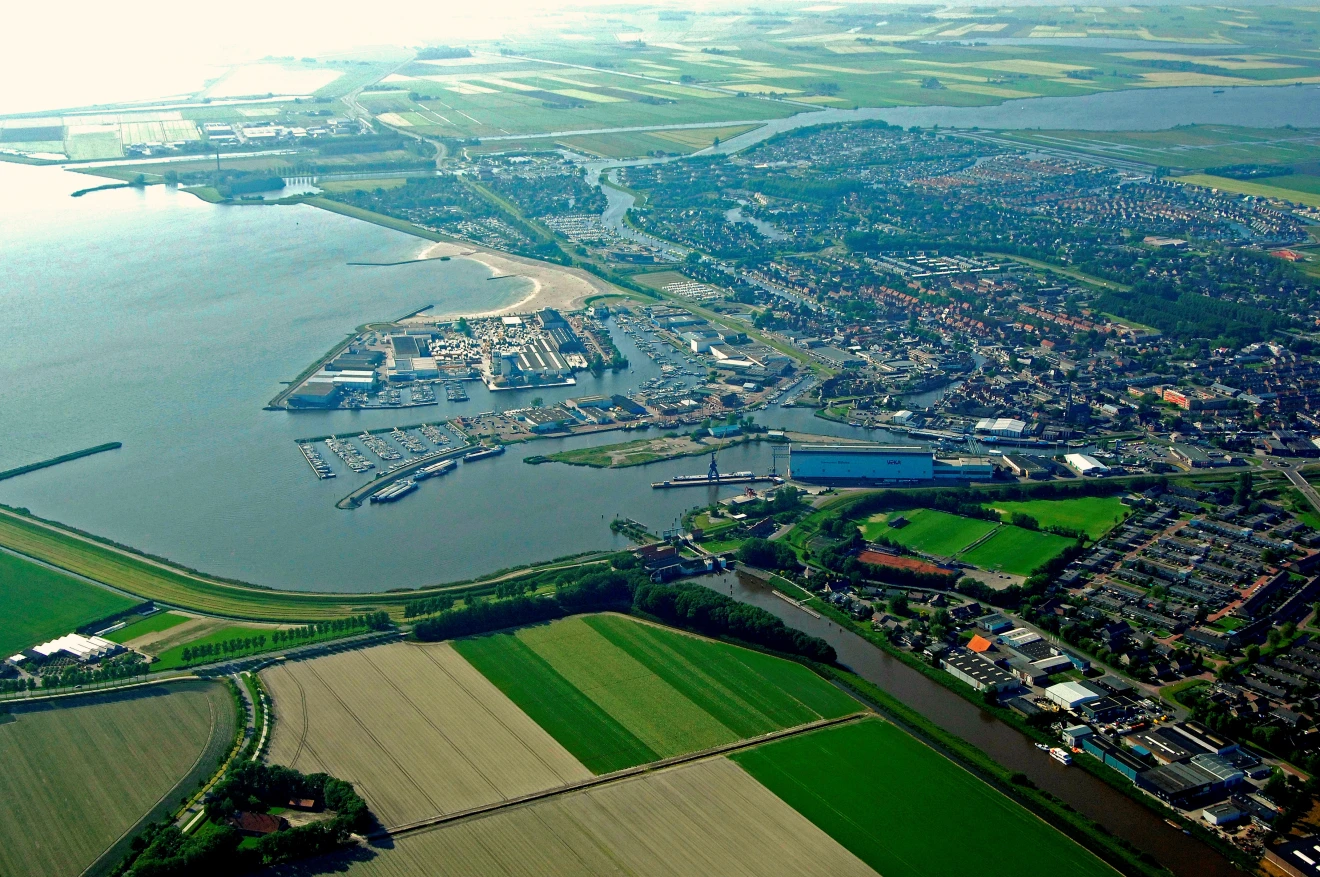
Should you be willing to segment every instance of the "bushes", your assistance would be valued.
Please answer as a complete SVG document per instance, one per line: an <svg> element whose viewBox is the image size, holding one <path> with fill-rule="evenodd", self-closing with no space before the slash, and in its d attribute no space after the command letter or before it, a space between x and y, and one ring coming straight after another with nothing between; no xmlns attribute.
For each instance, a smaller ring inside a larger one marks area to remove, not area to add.
<svg viewBox="0 0 1320 877"><path fill-rule="evenodd" d="M739 548L737 554L738 560L745 564L766 569L777 570L796 569L799 565L797 555L788 544L758 538L752 538L743 543Z"/></svg>
<svg viewBox="0 0 1320 877"><path fill-rule="evenodd" d="M351 833L368 831L374 823L366 804L350 784L323 773L305 775L293 769L248 761L236 764L207 797L206 813L217 826L239 809L264 811L273 806L285 806L291 798L309 798L324 804L334 814L331 818L261 836L252 846L239 848L242 836L228 825L196 836L186 836L173 824L151 830L139 841L135 840L128 857L112 872L133 877L225 877L327 853L345 844Z"/></svg>

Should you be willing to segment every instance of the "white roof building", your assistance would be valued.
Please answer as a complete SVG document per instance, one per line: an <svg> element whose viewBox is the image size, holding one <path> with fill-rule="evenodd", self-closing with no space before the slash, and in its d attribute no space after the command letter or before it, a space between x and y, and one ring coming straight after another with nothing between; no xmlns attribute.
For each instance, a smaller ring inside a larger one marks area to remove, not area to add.
<svg viewBox="0 0 1320 877"><path fill-rule="evenodd" d="M1021 437L1027 428L1026 422L1018 419L1006 418L986 418L977 422L975 431L991 435L1015 438Z"/></svg>
<svg viewBox="0 0 1320 877"><path fill-rule="evenodd" d="M1066 464L1080 475L1087 476L1098 476L1109 471L1109 468L1090 455L1078 453L1066 454L1064 459Z"/></svg>
<svg viewBox="0 0 1320 877"><path fill-rule="evenodd" d="M71 655L83 662L91 662L124 651L123 646L98 636L84 636L74 632L36 646L29 651L43 658L50 658L62 652Z"/></svg>
<svg viewBox="0 0 1320 877"><path fill-rule="evenodd" d="M1102 695L1098 694L1089 687L1080 682L1070 681L1051 686L1045 690L1046 696L1053 702L1065 709L1071 710L1082 704L1100 699Z"/></svg>

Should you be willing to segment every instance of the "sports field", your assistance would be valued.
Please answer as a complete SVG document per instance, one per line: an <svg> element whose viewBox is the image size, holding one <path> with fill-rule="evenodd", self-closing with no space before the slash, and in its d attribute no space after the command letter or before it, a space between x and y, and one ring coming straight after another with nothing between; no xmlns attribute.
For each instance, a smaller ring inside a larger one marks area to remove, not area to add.
<svg viewBox="0 0 1320 877"><path fill-rule="evenodd" d="M993 522L964 517L930 509L913 509L906 511L889 513L872 517L863 526L863 536L869 540L885 536L908 548L932 555L951 557L987 534L996 526ZM899 516L903 517L910 523L900 528L891 528L887 522Z"/></svg>
<svg viewBox="0 0 1320 877"><path fill-rule="evenodd" d="M130 624L119 630L107 635L106 638L118 643L127 643L133 640L153 634L159 634L171 629L188 621L188 617L180 614L169 612L157 612L157 613Z"/></svg>
<svg viewBox="0 0 1320 877"><path fill-rule="evenodd" d="M884 877L944 877L968 872L972 857L977 877L1113 877L1114 871L1076 843L1008 798L894 726L875 718L759 746L730 756L750 774Z"/></svg>
<svg viewBox="0 0 1320 877"><path fill-rule="evenodd" d="M342 866L351 877L459 877L499 874L508 877L604 877L625 874L640 877L691 877L695 875L740 875L744 877L876 877L867 865L728 760L718 758L607 785L394 840L391 848L356 855L351 865L330 860L336 873Z"/></svg>
<svg viewBox="0 0 1320 877"><path fill-rule="evenodd" d="M991 537L971 550L960 556L961 560L986 570L1025 576L1056 556L1071 544L1072 540L1052 534L1005 525L1001 525Z"/></svg>
<svg viewBox="0 0 1320 877"><path fill-rule="evenodd" d="M5 814L0 821L0 874L30 877L62 877L81 873L162 800L173 802L194 788L198 776L212 772L234 739L236 715L227 689L214 683L182 683L121 695L98 695L50 706L36 705L16 706L14 720L0 724L0 794Z"/></svg>
<svg viewBox="0 0 1320 877"><path fill-rule="evenodd" d="M858 712L858 704L801 665L744 649L690 636L612 614L568 619L517 631L456 641L454 648L595 773L603 773L826 718Z"/></svg>
<svg viewBox="0 0 1320 877"><path fill-rule="evenodd" d="M309 772L324 771L352 781L383 824L391 827L589 778L590 772L447 645L393 644L277 665L261 672L272 701L275 726L267 760Z"/></svg>
<svg viewBox="0 0 1320 877"><path fill-rule="evenodd" d="M1042 527L1061 526L1084 532L1091 539L1097 539L1103 536L1127 516L1128 510L1117 496L1107 497L1082 497L1064 500L1034 500L1005 502L999 501L988 504L1006 519L1014 513L1024 513L1036 519Z"/></svg>
<svg viewBox="0 0 1320 877"><path fill-rule="evenodd" d="M0 655L7 656L47 640L70 632L80 625L106 617L129 608L137 602L10 554L0 552Z"/></svg>

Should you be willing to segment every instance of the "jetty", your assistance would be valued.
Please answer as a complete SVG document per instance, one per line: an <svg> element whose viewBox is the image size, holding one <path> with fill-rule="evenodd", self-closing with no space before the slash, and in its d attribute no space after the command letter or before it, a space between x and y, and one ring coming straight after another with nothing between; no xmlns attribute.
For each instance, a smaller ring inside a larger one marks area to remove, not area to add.
<svg viewBox="0 0 1320 877"><path fill-rule="evenodd" d="M345 510L356 509L372 496L393 484L416 473L431 464L444 460L461 457L474 449L475 445L465 445L457 448L441 450L431 454L411 460L377 476L375 479L356 489L336 503L337 508Z"/></svg>
<svg viewBox="0 0 1320 877"><path fill-rule="evenodd" d="M760 483L768 482L777 483L783 483L783 479L779 476L767 474L763 475L757 475L751 472L738 472L727 475L714 476L700 475L683 475L650 484L653 489L672 489L677 488Z"/></svg>
<svg viewBox="0 0 1320 877"><path fill-rule="evenodd" d="M122 442L110 442L104 444L65 454L42 461L5 470L0 472L0 482L14 477L107 451L122 448Z"/></svg>

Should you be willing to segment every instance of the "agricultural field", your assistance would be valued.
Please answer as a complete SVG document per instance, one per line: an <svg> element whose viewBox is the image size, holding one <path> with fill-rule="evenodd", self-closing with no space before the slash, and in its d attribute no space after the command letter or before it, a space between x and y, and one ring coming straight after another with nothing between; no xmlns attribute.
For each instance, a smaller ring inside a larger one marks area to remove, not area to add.
<svg viewBox="0 0 1320 877"><path fill-rule="evenodd" d="M51 705L33 704L15 706L13 715L0 718L0 787L6 815L0 822L0 874L57 877L81 873L104 855L108 862L122 854L119 842L139 820L171 808L183 792L191 792L199 778L212 773L232 744L236 729L235 709L229 691L217 683L182 683L115 695L93 695Z"/></svg>
<svg viewBox="0 0 1320 877"><path fill-rule="evenodd" d="M642 875L649 877L688 877L699 874L756 877L800 877L827 874L837 877L876 877L866 864L728 760L716 758L506 810L493 815L395 839L390 848L360 852L329 863L353 877L465 877L488 874L527 877Z"/></svg>
<svg viewBox="0 0 1320 877"><path fill-rule="evenodd" d="M592 773L446 644L420 645L398 643L277 665L261 673L272 701L275 726L267 760L309 772L323 771L351 780L383 824L392 827L586 779Z"/></svg>
<svg viewBox="0 0 1320 877"><path fill-rule="evenodd" d="M1064 500L997 501L989 505L1006 519L1014 513L1026 514L1036 519L1042 527L1061 526L1084 532L1090 540L1100 539L1127 516L1128 510L1117 496L1105 497L1082 497Z"/></svg>
<svg viewBox="0 0 1320 877"><path fill-rule="evenodd" d="M1028 576L1036 569L1059 554L1074 541L1061 536L1001 524L991 537L960 556L961 560L985 570L1023 576Z"/></svg>
<svg viewBox="0 0 1320 877"><path fill-rule="evenodd" d="M1257 129L1220 125L1188 125L1165 130L1110 132L1056 130L1004 132L997 136L1030 146L1042 146L1190 171L1239 164L1272 165L1279 166L1320 162L1320 131L1284 128ZM1277 178L1267 178L1266 183L1275 184Z"/></svg>
<svg viewBox="0 0 1320 877"><path fill-rule="evenodd" d="M1035 815L893 725L875 718L770 743L730 756L752 776L884 877L928 877L965 873L970 851L1005 850L1005 855L979 856L975 871L984 877L1102 877L1112 877L1114 870ZM932 837L956 838L956 842L932 842Z"/></svg>
<svg viewBox="0 0 1320 877"><path fill-rule="evenodd" d="M613 615L572 618L500 634L457 640L454 648L597 775L818 720L858 712L857 703L799 664Z"/></svg>
<svg viewBox="0 0 1320 877"><path fill-rule="evenodd" d="M138 602L13 555L0 551L0 642L0 655L8 656L39 643L70 632L81 625L107 617L130 608Z"/></svg>
<svg viewBox="0 0 1320 877"><path fill-rule="evenodd" d="M910 549L935 556L952 557L986 535L997 526L994 522L969 518L931 509L913 509L900 512L894 512L873 516L863 526L863 536L870 541L883 535ZM910 523L900 528L889 527L888 521L899 516L904 517Z"/></svg>
<svg viewBox="0 0 1320 877"><path fill-rule="evenodd" d="M1309 175L1298 176L1295 181L1291 175L1266 178L1262 181L1248 181L1204 174L1192 174L1176 178L1181 182L1249 196L1286 200L1311 207L1320 207L1320 178Z"/></svg>

